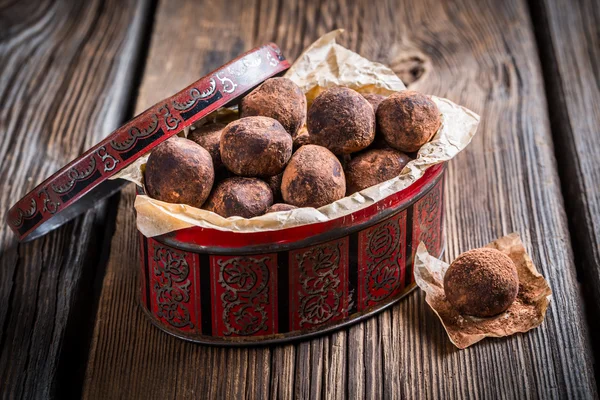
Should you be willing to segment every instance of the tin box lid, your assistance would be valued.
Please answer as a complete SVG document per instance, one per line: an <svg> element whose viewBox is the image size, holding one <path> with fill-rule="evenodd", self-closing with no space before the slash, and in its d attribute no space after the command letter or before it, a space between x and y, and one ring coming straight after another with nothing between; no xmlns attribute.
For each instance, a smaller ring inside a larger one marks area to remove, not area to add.
<svg viewBox="0 0 600 400"><path fill-rule="evenodd" d="M271 43L251 50L200 79L171 97L160 102L138 115L44 181L12 206L8 213L7 222L20 241L33 240L60 226L91 207L94 203L115 193L127 182L108 179L170 137L219 108L237 99L267 79L288 69L290 65L276 45Z"/></svg>

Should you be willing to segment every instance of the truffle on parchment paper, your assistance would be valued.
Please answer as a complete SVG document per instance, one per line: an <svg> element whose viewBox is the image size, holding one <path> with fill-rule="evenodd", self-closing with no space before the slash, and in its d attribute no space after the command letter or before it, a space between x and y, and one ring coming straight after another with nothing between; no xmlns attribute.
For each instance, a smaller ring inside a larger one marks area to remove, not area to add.
<svg viewBox="0 0 600 400"><path fill-rule="evenodd" d="M426 294L425 299L441 321L452 343L459 348L463 349L487 337L499 337L508 336L521 332L526 332L538 326L543 322L552 292L544 277L539 273L526 251L518 234L513 233L493 241L484 247L498 250L510 258L514 264L518 277L518 293L515 299L504 312L486 318L482 318L461 313L453 304L457 301L450 302L444 290L444 278L450 265L428 254L425 244L420 242L415 256L414 275L416 283ZM481 293L470 293L470 296L486 296Z"/></svg>

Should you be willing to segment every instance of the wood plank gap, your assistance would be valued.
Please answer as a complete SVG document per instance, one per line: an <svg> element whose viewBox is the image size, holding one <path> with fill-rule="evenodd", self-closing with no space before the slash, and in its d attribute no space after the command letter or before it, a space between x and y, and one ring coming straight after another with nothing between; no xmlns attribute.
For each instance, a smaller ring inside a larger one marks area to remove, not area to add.
<svg viewBox="0 0 600 400"><path fill-rule="evenodd" d="M569 98L563 85L567 84L561 75L557 52L561 51L553 41L551 29L548 0L528 0L529 11L533 24L546 95L548 112L550 119L550 127L564 207L567 215L570 243L573 249L575 268L585 304L584 309L588 327L586 334L592 347L592 360L600 360L600 341L590 339L589 332L597 332L600 328L600 250L598 246L600 238L595 237L594 228L590 223L589 206L584 199L585 182L581 179L584 175L580 162L580 157L593 156L592 154L579 154L571 121L568 104ZM564 10L568 14L580 12L581 2L571 2L567 8L572 7L572 10ZM600 378L600 364L593 362L597 388ZM582 132L581 134L594 134L591 132ZM582 108L579 113L586 113ZM585 46L585 42L578 45ZM594 104L597 108L600 104Z"/></svg>

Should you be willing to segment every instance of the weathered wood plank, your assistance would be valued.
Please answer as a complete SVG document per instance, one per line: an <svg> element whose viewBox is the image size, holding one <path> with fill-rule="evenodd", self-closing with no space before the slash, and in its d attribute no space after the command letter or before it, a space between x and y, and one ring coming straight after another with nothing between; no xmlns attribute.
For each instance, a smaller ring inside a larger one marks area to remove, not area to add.
<svg viewBox="0 0 600 400"><path fill-rule="evenodd" d="M76 395L81 389L83 370L76 367L86 361L94 308L94 282L103 270L102 257L106 237L111 238L109 219L114 217L104 202L71 223L34 243L19 244L5 223L8 208L34 186L107 134L123 120L127 110L142 22L146 15L147 1L82 1L4 1L0 6L0 133L0 180L2 187L0 195L0 320L0 393L6 398L46 398L56 395ZM61 368L70 369L70 373L62 375ZM62 385L61 377L67 378L68 385Z"/></svg>
<svg viewBox="0 0 600 400"><path fill-rule="evenodd" d="M513 230L520 231L534 259L552 285L555 295L545 323L533 333L484 342L460 352L451 345L420 292L413 294L391 310L354 328L298 344L260 349L261 363L249 366L257 349L223 349L189 345L156 330L133 305L135 301L137 254L131 191L123 195L119 209L119 228L115 236L99 310L85 386L85 398L105 397L127 386L129 397L162 398L184 393L206 393L208 397L296 397L313 399L346 397L387 398L523 398L596 397L596 393L571 248L557 176L542 81L531 25L524 0L500 1L458 1L441 5L435 1L348 4L340 2L286 4L262 1L258 6L206 2L200 5L182 0L160 5L149 64L141 90L140 109L165 96L232 56L268 39L278 43L290 59L298 55L301 50L320 35L339 26L349 29L344 44L370 58L391 65L414 89L445 96L482 114L481 130L467 151L451 163L446 186L447 259ZM177 31L159 28L169 21L178 21ZM186 40L167 41L163 38L175 34ZM248 380L256 375L263 377L254 385Z"/></svg>
<svg viewBox="0 0 600 400"><path fill-rule="evenodd" d="M592 332L600 329L600 165L598 160L600 153L600 33L598 29L600 22L600 3L592 0L569 1L559 0L535 0L530 3L540 51L550 111L550 118L563 192L577 267L580 273ZM595 360L600 358L600 345L595 341Z"/></svg>

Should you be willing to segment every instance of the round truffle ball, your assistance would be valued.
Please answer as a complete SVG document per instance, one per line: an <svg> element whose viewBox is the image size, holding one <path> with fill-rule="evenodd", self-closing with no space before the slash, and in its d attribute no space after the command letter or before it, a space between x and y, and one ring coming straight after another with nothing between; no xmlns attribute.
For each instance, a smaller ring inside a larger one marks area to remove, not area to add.
<svg viewBox="0 0 600 400"><path fill-rule="evenodd" d="M447 299L460 314L481 317L488 317L496 315L506 310L514 301L518 293L519 281L515 264L507 255L493 248L481 248L471 250L461 254L452 263L448 269L444 278L444 290Z"/></svg>
<svg viewBox="0 0 600 400"><path fill-rule="evenodd" d="M312 139L306 130L301 130L293 139L293 150L295 151L302 146L307 144L311 144L310 140Z"/></svg>
<svg viewBox="0 0 600 400"><path fill-rule="evenodd" d="M273 118L280 122L285 129L290 135L295 136L298 131L306 121L306 111L307 105L305 96L298 86L288 78L277 77L268 79L252 92L242 99L240 109L242 117L253 116L263 116Z"/></svg>
<svg viewBox="0 0 600 400"><path fill-rule="evenodd" d="M373 108L365 98L352 89L340 87L334 87L320 94L314 101L308 112L307 121L307 127L313 143L326 147L336 154L349 154L363 149L371 144L375 136L375 116Z"/></svg>
<svg viewBox="0 0 600 400"><path fill-rule="evenodd" d="M379 106L381 102L387 98L388 97L383 95L377 94L366 93L361 95L369 102L373 108L374 112L376 113Z"/></svg>
<svg viewBox="0 0 600 400"><path fill-rule="evenodd" d="M375 149L366 151L353 157L348 163L345 169L347 195L349 195L398 176L406 164L410 161L410 157L399 151L389 148L385 149Z"/></svg>
<svg viewBox="0 0 600 400"><path fill-rule="evenodd" d="M215 123L207 124L193 130L191 130L187 137L190 140L198 144L207 150L210 154L212 158L215 170L219 169L223 166L220 154L220 139L222 131L225 127L225 124Z"/></svg>
<svg viewBox="0 0 600 400"><path fill-rule="evenodd" d="M404 90L393 94L380 103L377 112L377 125L387 143L395 149L406 152L415 152L435 135L441 124L441 114L435 103L427 96L415 91Z"/></svg>
<svg viewBox="0 0 600 400"><path fill-rule="evenodd" d="M283 211L287 211L295 209L297 209L297 207L289 204L281 203L276 203L269 207L266 211L266 213L276 212Z"/></svg>
<svg viewBox="0 0 600 400"><path fill-rule="evenodd" d="M344 197L346 188L343 168L335 155L325 148L317 145L305 145L298 149L294 154L283 175L281 188L282 196L285 202L300 207L321 207Z"/></svg>
<svg viewBox="0 0 600 400"><path fill-rule="evenodd" d="M243 118L232 122L223 129L220 141L220 153L223 164L232 172L241 176L271 176L282 172L290 159L292 152L292 138L277 120L267 117L256 116Z"/></svg>
<svg viewBox="0 0 600 400"><path fill-rule="evenodd" d="M148 159L145 169L145 185L148 195L153 198L166 202L184 204L200 208L209 195L213 184L215 175L212 160L208 151L199 145L187 139L178 137L172 137L154 149Z"/></svg>
<svg viewBox="0 0 600 400"><path fill-rule="evenodd" d="M255 178L232 177L224 180L217 185L206 202L204 208L225 217L238 216L246 218L250 218L264 214L268 207L273 204L273 197L269 186L262 180Z"/></svg>
<svg viewBox="0 0 600 400"><path fill-rule="evenodd" d="M265 181L269 186L270 187L273 194L274 201L279 201L281 198L281 186L283 174L283 171L282 173L268 177L264 179Z"/></svg>

